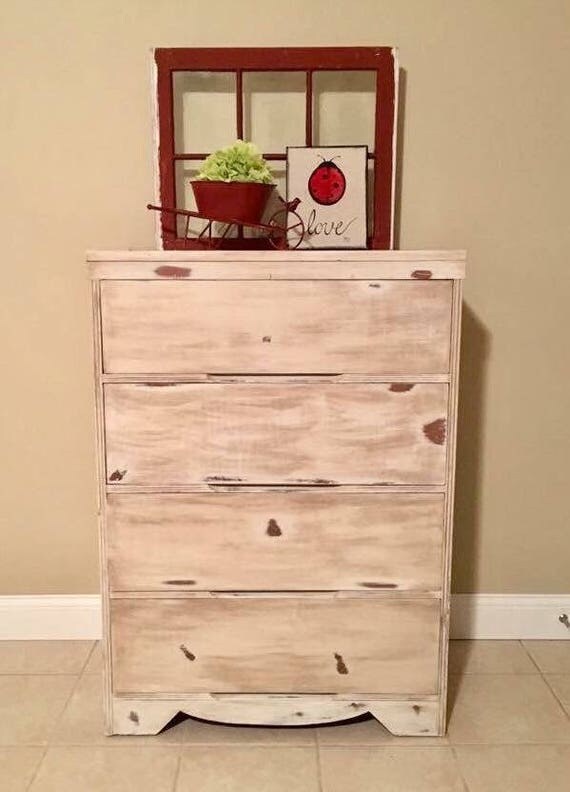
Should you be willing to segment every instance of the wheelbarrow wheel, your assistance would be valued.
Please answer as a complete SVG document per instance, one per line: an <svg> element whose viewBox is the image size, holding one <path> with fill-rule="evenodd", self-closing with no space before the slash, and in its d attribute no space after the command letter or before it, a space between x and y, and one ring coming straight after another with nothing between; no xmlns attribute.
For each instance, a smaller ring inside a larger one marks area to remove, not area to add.
<svg viewBox="0 0 570 792"><path fill-rule="evenodd" d="M303 240L305 232L305 225L300 215L291 209L283 208L278 210L269 218L268 223L271 228L269 235L269 241L272 246L277 249L297 249Z"/></svg>

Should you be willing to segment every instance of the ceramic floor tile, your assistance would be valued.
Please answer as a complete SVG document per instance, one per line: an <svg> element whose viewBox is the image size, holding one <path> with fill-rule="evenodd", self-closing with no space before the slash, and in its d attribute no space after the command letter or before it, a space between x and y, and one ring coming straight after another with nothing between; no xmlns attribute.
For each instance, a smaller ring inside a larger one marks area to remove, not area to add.
<svg viewBox="0 0 570 792"><path fill-rule="evenodd" d="M449 673L456 674L486 673L509 674L540 673L519 641L473 640L455 640L450 642L449 659Z"/></svg>
<svg viewBox="0 0 570 792"><path fill-rule="evenodd" d="M265 746L204 746L183 749L176 792L272 792L319 792L318 767L318 760L316 748Z"/></svg>
<svg viewBox="0 0 570 792"><path fill-rule="evenodd" d="M30 788L31 792L172 792L178 765L178 749L163 746L157 747L101 747L55 746L49 748L41 764L36 777Z"/></svg>
<svg viewBox="0 0 570 792"><path fill-rule="evenodd" d="M37 767L43 755L44 749L39 747L20 747L0 748L0 788L6 792L26 792Z"/></svg>
<svg viewBox="0 0 570 792"><path fill-rule="evenodd" d="M570 743L570 724L554 695L540 675L467 675L462 677L450 677L450 703L452 707L448 735L451 743Z"/></svg>
<svg viewBox="0 0 570 792"><path fill-rule="evenodd" d="M352 790L359 792L465 792L465 787L457 764L450 747L417 747L335 748L320 748L321 774L323 792L345 792Z"/></svg>
<svg viewBox="0 0 570 792"><path fill-rule="evenodd" d="M103 669L101 645L99 641L96 643L85 667L84 674L102 674Z"/></svg>
<svg viewBox="0 0 570 792"><path fill-rule="evenodd" d="M522 643L540 669L542 673L555 674L570 674L570 640L542 641L529 640Z"/></svg>
<svg viewBox="0 0 570 792"><path fill-rule="evenodd" d="M546 674L545 678L559 701L566 705L570 705L570 674Z"/></svg>
<svg viewBox="0 0 570 792"><path fill-rule="evenodd" d="M471 792L536 792L541 789L547 792L567 792L570 787L570 746L460 746L455 749L459 766Z"/></svg>
<svg viewBox="0 0 570 792"><path fill-rule="evenodd" d="M61 641L42 640L38 641L0 641L0 674L80 674L93 647L93 641Z"/></svg>
<svg viewBox="0 0 570 792"><path fill-rule="evenodd" d="M0 745L16 745L20 744L37 745L46 743L71 694L77 678L70 675L16 676L0 675Z"/></svg>
<svg viewBox="0 0 570 792"><path fill-rule="evenodd" d="M316 729L318 743L322 746L349 746L402 745L413 745L422 746L445 745L449 743L447 737L399 737L393 735L374 718L366 720L323 726Z"/></svg>

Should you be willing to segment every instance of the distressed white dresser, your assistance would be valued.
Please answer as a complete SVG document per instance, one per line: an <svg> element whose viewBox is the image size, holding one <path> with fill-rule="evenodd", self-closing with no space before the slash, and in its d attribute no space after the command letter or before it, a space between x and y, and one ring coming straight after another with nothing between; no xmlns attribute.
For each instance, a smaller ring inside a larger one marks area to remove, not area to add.
<svg viewBox="0 0 570 792"><path fill-rule="evenodd" d="M156 734L178 711L217 722L270 724L309 724L344 720L369 712L395 734L432 735L445 732L447 660L459 335L464 254L456 252L207 252L97 252L88 255L93 290L99 465L107 729L110 734Z"/></svg>

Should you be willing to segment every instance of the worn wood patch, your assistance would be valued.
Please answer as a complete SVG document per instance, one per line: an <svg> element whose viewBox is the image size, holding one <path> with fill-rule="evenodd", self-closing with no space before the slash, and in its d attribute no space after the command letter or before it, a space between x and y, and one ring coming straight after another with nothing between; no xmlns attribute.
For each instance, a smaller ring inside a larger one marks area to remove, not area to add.
<svg viewBox="0 0 570 792"><path fill-rule="evenodd" d="M302 692L321 693L380 689L386 693L434 694L437 690L438 647L440 602L434 599L380 599L372 595L367 599L265 598L261 596L249 599L205 599L193 601L191 605L185 600L115 600L111 601L113 661L113 676L116 693L157 692ZM189 662L180 645L188 647L192 636L191 652L196 659Z"/></svg>
<svg viewBox="0 0 570 792"><path fill-rule="evenodd" d="M445 477L445 445L423 428L447 413L447 386L443 384L419 384L405 394L391 392L388 385L347 384L340 386L332 384L259 385L181 384L171 388L154 388L141 385L105 384L105 410L108 470L127 469L126 484L181 485L202 482L327 485L338 483L403 484L443 484Z"/></svg>
<svg viewBox="0 0 570 792"><path fill-rule="evenodd" d="M386 280L370 288L367 282L321 281L316 288L302 281L264 282L180 282L108 281L101 284L104 367L106 373L295 373L444 374L448 371L452 288L450 281L424 283ZM160 268L169 278L183 276L172 274L181 268L168 265Z"/></svg>
<svg viewBox="0 0 570 792"><path fill-rule="evenodd" d="M107 496L108 547L110 584L113 591L228 590L415 590L438 591L441 581L441 556L444 498L443 494L349 493L310 490L305 492L250 492L198 494L134 494L112 493Z"/></svg>

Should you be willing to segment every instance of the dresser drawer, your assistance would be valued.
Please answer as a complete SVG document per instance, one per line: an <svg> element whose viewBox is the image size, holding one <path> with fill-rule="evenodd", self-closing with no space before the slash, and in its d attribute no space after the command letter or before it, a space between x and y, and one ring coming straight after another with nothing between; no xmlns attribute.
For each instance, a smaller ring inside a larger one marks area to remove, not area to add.
<svg viewBox="0 0 570 792"><path fill-rule="evenodd" d="M321 492L277 492L254 493L168 494L134 494L112 493L107 496L107 543L110 587L115 591L190 590L304 590L379 589L440 590L444 495L438 494L396 494Z"/></svg>
<svg viewBox="0 0 570 792"><path fill-rule="evenodd" d="M452 281L316 281L241 281L210 282L102 281L101 296L104 371L110 373L310 373L441 374L449 371Z"/></svg>
<svg viewBox="0 0 570 792"><path fill-rule="evenodd" d="M181 485L199 482L250 484L303 483L442 484L445 480L447 393L446 384L417 384L404 390L389 384L332 384L175 384L168 386L125 384L105 384L105 420L108 482L114 483L152 485Z"/></svg>
<svg viewBox="0 0 570 792"><path fill-rule="evenodd" d="M435 599L286 597L261 597L247 597L134 600L116 599L111 602L113 680L116 693L265 692L309 692L313 693L381 691L386 694L428 695L437 693L437 680L440 601Z"/></svg>

